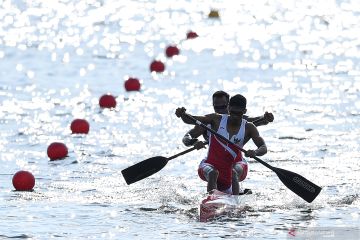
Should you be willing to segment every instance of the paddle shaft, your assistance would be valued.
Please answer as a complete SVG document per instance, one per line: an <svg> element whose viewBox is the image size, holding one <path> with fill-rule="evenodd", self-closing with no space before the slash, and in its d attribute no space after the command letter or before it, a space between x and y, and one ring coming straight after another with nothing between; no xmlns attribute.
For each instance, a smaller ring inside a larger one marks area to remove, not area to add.
<svg viewBox="0 0 360 240"><path fill-rule="evenodd" d="M196 149L197 148L193 147L191 148L190 148L177 154L172 156L166 159L169 161L180 156L190 152Z"/></svg>

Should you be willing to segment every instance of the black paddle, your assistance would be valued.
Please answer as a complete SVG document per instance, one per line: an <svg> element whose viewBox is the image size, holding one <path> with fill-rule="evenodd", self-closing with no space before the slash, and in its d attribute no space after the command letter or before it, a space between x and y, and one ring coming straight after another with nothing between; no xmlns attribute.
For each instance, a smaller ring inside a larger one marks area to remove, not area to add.
<svg viewBox="0 0 360 240"><path fill-rule="evenodd" d="M158 156L147 159L140 162L125 169L121 171L124 178L127 184L129 185L133 183L141 180L152 175L157 172L164 168L168 161L190 152L196 149L197 148L193 147L167 158L162 156Z"/></svg>
<svg viewBox="0 0 360 240"><path fill-rule="evenodd" d="M320 192L322 188L313 183L300 175L296 173L286 170L280 168L274 167L255 156L254 159L256 160L276 173L279 178L283 183L287 187L296 194L302 198L306 201L310 203L317 197ZM242 152L246 153L246 151L223 136L219 134L201 122L197 120L192 116L185 113L185 117L186 116L194 121L196 125L200 126L207 130L216 136L229 143L234 145Z"/></svg>

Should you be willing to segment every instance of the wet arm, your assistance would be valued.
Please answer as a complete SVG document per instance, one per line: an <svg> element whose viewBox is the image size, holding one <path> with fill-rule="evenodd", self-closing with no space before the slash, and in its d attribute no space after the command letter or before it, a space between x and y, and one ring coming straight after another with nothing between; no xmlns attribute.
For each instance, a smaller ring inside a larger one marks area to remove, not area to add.
<svg viewBox="0 0 360 240"><path fill-rule="evenodd" d="M211 124L212 126L213 120L213 114L208 115L204 116L193 116L189 114L186 114L186 109L182 107L183 108L177 108L175 113L177 117L181 118L182 119L184 123L189 124L195 125L197 123L187 116L187 115L191 116L195 119L205 124Z"/></svg>
<svg viewBox="0 0 360 240"><path fill-rule="evenodd" d="M242 117L249 122L253 122L252 123L256 121L257 122L263 119L263 116L254 117L250 117L245 115ZM254 123L257 127L259 125L257 125Z"/></svg>
<svg viewBox="0 0 360 240"><path fill-rule="evenodd" d="M252 122L255 126L259 126L266 125L274 120L274 118L273 114L269 112L265 112L265 114L263 116L253 117L244 116L244 120L245 118L248 122Z"/></svg>
<svg viewBox="0 0 360 240"><path fill-rule="evenodd" d="M270 122L268 121L263 117L260 118L257 118L259 119L255 121L257 122L253 122L255 126L261 126L266 125Z"/></svg>
<svg viewBox="0 0 360 240"><path fill-rule="evenodd" d="M201 136L205 131L204 129L199 126L195 126L195 127L186 133L182 140L185 146L191 146L195 144L198 140L197 138Z"/></svg>
<svg viewBox="0 0 360 240"><path fill-rule="evenodd" d="M249 124L250 136L254 143L257 147L257 149L253 151L255 156L261 156L267 153L267 147L264 140L260 135L257 129L253 124ZM252 154L253 153L250 153L250 157ZM252 151L251 149L249 152Z"/></svg>

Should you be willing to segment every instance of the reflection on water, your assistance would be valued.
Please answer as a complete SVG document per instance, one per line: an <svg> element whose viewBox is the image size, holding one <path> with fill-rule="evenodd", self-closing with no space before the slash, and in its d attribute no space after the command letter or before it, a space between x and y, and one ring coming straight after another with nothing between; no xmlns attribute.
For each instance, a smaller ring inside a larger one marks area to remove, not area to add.
<svg viewBox="0 0 360 240"><path fill-rule="evenodd" d="M216 1L88 1L0 1L0 164L0 210L1 216L0 237L48 239L54 237L77 239L90 238L127 238L180 239L213 238L284 239L292 228L325 226L330 227L359 226L359 219L359 128L360 91L359 42L356 33L359 27L359 3L355 1L276 1L254 2ZM246 203L248 210L240 214L231 214L205 224L198 222L198 205L205 196L205 183L198 179L196 171L198 163L206 154L206 149L190 153L173 160L160 172L138 183L127 186L119 171L137 162L155 156L171 156L185 148L181 143L182 136L189 128L173 115L177 106L184 106L192 114L206 114L212 111L211 94L220 88L232 94L243 93L248 99L248 114L254 117L270 110L275 116L275 122L259 128L268 145L269 153L261 158L274 166L295 171L324 188L314 203L308 204L288 190L272 171L250 159L250 174L242 186L253 190L254 199ZM14 192L11 182L12 174L21 169L31 171L37 179L34 192ZM49 162L46 153L47 146L53 141L61 141L69 147L69 157L61 161ZM71 135L70 124L74 118L84 118L91 124L88 136ZM105 93L116 95L117 107L112 110L98 108L98 98ZM141 92L125 92L123 83L130 75L141 79ZM167 67L163 74L149 73L149 64L154 59L162 60ZM180 55L168 60L163 52L169 44L178 44ZM190 40L185 40L188 30L196 31L200 37ZM211 9L219 10L220 19L207 17Z"/></svg>

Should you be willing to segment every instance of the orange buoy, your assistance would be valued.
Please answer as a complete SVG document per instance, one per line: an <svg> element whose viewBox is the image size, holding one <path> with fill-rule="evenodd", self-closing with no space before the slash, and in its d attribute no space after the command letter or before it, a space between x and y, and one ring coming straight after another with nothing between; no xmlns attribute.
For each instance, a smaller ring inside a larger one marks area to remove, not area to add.
<svg viewBox="0 0 360 240"><path fill-rule="evenodd" d="M35 179L32 173L29 173L31 172L21 170L14 174L12 181L14 188L18 191L31 191L35 185Z"/></svg>
<svg viewBox="0 0 360 240"><path fill-rule="evenodd" d="M57 160L65 158L68 154L68 150L65 144L58 142L54 142L50 144L47 149L47 154L51 161L52 160Z"/></svg>
<svg viewBox="0 0 360 240"><path fill-rule="evenodd" d="M209 14L208 15L209 18L219 18L220 16L218 10L213 10L215 9L211 10Z"/></svg>

